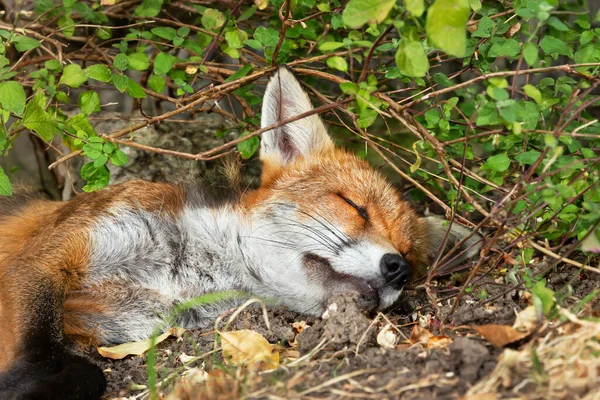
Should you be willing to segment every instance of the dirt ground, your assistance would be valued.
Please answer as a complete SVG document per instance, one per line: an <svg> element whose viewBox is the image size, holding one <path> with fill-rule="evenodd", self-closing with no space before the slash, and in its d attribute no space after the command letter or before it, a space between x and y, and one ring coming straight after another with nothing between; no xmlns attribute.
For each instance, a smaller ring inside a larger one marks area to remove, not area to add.
<svg viewBox="0 0 600 400"><path fill-rule="evenodd" d="M532 303L520 288L512 290L499 273L476 275L471 290L463 295L454 313L449 316L454 299L438 301L439 315L448 316L444 324L437 319L424 290L407 290L398 308L385 314L367 315L357 307L355 294L344 294L333 299L324 319L302 316L279 307L268 310L269 331L260 307L251 307L244 310L226 330L249 329L262 335L279 349L281 363L276 370L260 371L232 366L224 362L214 329L189 330L179 338L170 338L159 344L157 352L158 392L170 399L301 398L339 398L466 399L488 400L506 398L570 398L600 399L600 391L592 375L600 376L600 363L595 355L586 375L579 374L578 388L571 388L573 380L557 385L552 368L556 363L581 362L591 345L597 348L600 329L590 334L576 360L524 360L536 351L546 354L540 344L543 338L546 347L555 333L575 332L580 338L582 329L544 324L521 340L514 341L503 348L494 347L470 327L489 324L512 325L518 313ZM108 381L107 399L148 399L146 356L131 356L121 360L108 360L96 354L94 358L105 370ZM600 286L600 276L565 265L548 275L548 285L553 290L566 293L565 304L573 305ZM462 276L441 278L436 284L439 299L456 293ZM377 336L391 322L391 348L386 348ZM599 315L600 303L597 297L586 306L591 314ZM510 355L519 356L518 360L505 367Z"/></svg>

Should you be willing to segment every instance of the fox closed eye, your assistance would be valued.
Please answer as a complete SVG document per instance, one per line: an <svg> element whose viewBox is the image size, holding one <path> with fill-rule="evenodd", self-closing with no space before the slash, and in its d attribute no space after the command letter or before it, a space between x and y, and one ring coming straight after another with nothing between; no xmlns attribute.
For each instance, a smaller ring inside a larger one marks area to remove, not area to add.
<svg viewBox="0 0 600 400"><path fill-rule="evenodd" d="M357 205L357 204L348 198L338 193L337 196L344 200L346 203L353 207L364 220L367 221L369 220L369 216L368 212L365 207Z"/></svg>

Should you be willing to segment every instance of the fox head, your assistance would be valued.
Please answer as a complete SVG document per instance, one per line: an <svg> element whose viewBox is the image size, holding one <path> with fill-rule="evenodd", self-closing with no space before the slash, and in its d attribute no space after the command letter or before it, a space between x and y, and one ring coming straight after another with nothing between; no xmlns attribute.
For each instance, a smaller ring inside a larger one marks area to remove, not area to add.
<svg viewBox="0 0 600 400"><path fill-rule="evenodd" d="M257 222L253 235L265 246L270 264L258 274L270 281L263 286L278 286L276 297L298 311L315 314L322 313L331 294L351 290L358 291L366 307L384 309L393 304L400 296L403 286L412 279L423 274L437 254L444 237L448 236L447 250L471 232L455 223L447 236L448 227L439 218L420 218L387 180L365 161L342 149L335 147L318 115L314 114L263 133L260 152L263 169L260 189L246 195L244 202ZM287 68L279 68L268 83L262 106L262 126L266 127L312 110L310 99L292 73ZM478 252L480 237L475 236L464 244L463 260Z"/></svg>

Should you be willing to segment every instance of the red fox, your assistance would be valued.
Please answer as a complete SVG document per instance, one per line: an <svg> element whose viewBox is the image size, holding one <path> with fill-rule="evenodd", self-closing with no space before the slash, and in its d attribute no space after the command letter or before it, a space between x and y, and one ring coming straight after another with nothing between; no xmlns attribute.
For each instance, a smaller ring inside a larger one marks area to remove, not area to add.
<svg viewBox="0 0 600 400"><path fill-rule="evenodd" d="M349 290L358 291L368 307L382 310L394 304L408 280L423 273L447 235L449 248L470 234L469 230L454 223L449 233L441 219L419 217L383 176L357 156L335 147L318 115L312 115L264 133L259 154L263 167L260 187L224 204L215 204L203 190L191 186L135 181L109 187L97 193L84 193L67 202L31 201L16 208L0 208L0 399L99 399L106 387L102 371L80 353L78 343L115 344L148 338L175 305L206 293L233 290L248 291L277 302L301 313L321 315L331 294ZM312 110L310 99L289 69L282 67L276 71L267 86L262 108L263 128ZM186 328L203 327L232 306L231 302L218 302L186 311L176 322ZM463 244L463 259L476 255L481 238L475 235Z"/></svg>

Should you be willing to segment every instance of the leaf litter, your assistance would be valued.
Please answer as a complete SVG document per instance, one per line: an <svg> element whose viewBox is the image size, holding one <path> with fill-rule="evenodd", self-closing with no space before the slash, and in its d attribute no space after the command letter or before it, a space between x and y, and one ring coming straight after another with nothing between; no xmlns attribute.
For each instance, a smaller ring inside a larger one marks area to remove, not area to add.
<svg viewBox="0 0 600 400"><path fill-rule="evenodd" d="M428 301L422 292L408 292L403 307L397 314L380 314L370 318L361 310L353 294L344 294L332 299L325 319L307 318L279 307L268 310L269 329L259 308L251 307L239 313L227 330L190 330L178 339L167 339L158 346L157 358L161 398L171 400L259 398L274 396L281 398L328 397L447 399L460 398L475 400L514 398L567 398L573 393L587 400L598 398L595 382L600 372L598 361L600 332L597 325L580 316L594 314L592 305L577 315L561 310L562 324L549 324L537 316L531 298L516 292L510 297L502 297L479 310L470 310L477 301L467 294L458 309L463 311L444 328L429 311L420 308ZM148 398L148 390L133 390L136 384L145 384L144 356L131 356L119 361L104 359L104 368L108 370L110 394L106 398ZM502 288L491 278L481 283L491 295ZM450 306L440 303L443 310Z"/></svg>

